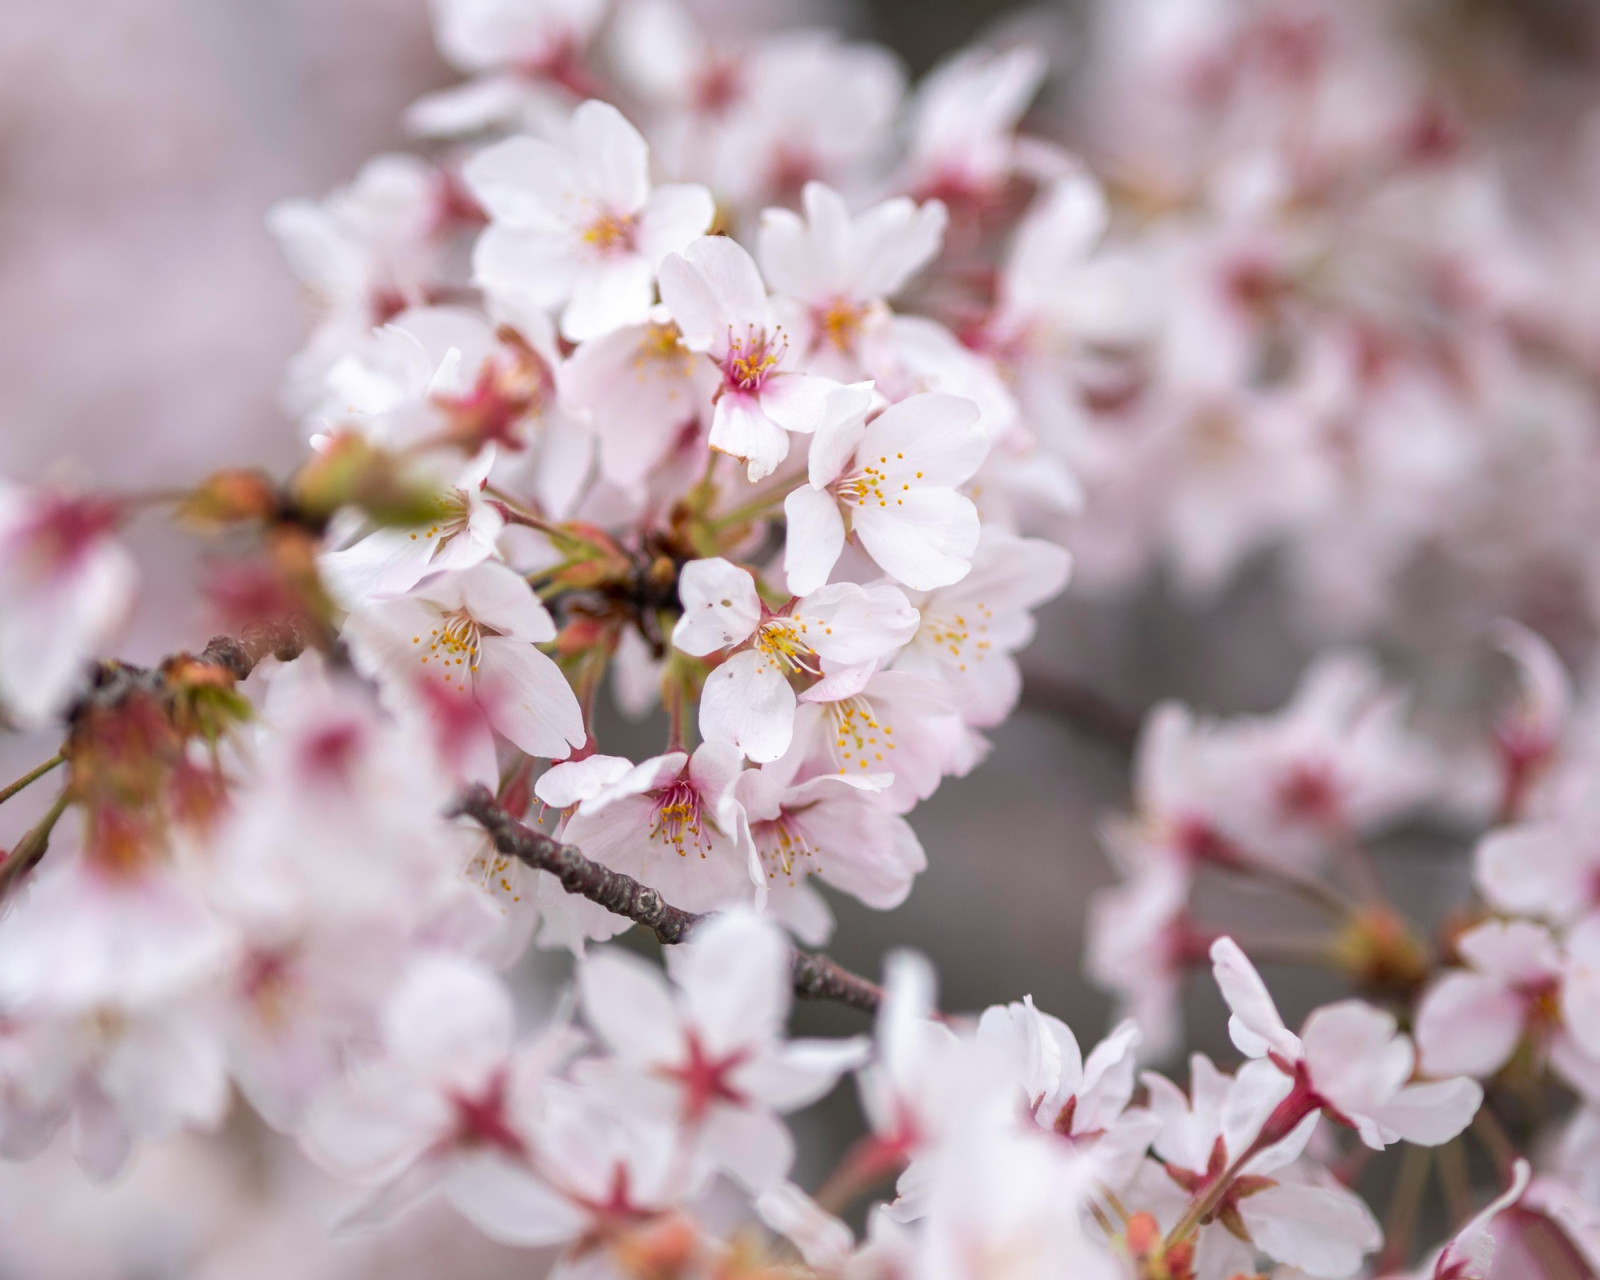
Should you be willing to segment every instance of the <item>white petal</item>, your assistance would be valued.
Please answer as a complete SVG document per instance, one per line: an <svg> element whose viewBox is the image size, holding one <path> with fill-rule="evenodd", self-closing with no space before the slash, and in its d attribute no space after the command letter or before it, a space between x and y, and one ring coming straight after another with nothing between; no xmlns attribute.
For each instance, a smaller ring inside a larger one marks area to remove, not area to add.
<svg viewBox="0 0 1600 1280"><path fill-rule="evenodd" d="M844 548L845 538L844 523L835 498L827 491L803 485L789 493L784 502L787 525L784 558L784 568L789 591L796 595L807 595L821 587L827 580Z"/></svg>
<svg viewBox="0 0 1600 1280"><path fill-rule="evenodd" d="M1483 1090L1476 1082L1460 1076L1447 1080L1414 1084L1402 1089L1392 1101L1371 1113L1379 1122L1400 1135L1405 1141L1424 1146L1439 1146L1459 1135L1471 1121L1482 1102Z"/></svg>
<svg viewBox="0 0 1600 1280"><path fill-rule="evenodd" d="M580 342L607 334L622 327L644 323L648 319L654 297L654 280L650 263L637 254L629 254L591 265L576 277L570 298L561 315L561 335L572 342Z"/></svg>
<svg viewBox="0 0 1600 1280"><path fill-rule="evenodd" d="M463 606L474 619L505 636L534 643L544 643L555 639L556 628L548 612L526 580L505 564L495 561L488 561L452 576L458 582Z"/></svg>
<svg viewBox="0 0 1600 1280"><path fill-rule="evenodd" d="M722 1054L741 1046L773 1041L780 1035L790 1002L790 949L780 930L752 912L740 910L720 915L698 927L687 946L669 954L670 970L689 1015L710 1052Z"/></svg>
<svg viewBox="0 0 1600 1280"><path fill-rule="evenodd" d="M535 796L543 803L557 810L564 810L592 797L618 781L633 770L634 764L624 757L595 754L582 760L557 764L542 774L534 788Z"/></svg>
<svg viewBox="0 0 1600 1280"><path fill-rule="evenodd" d="M662 972L635 956L607 948L590 953L580 964L577 977L585 1018L609 1048L624 1061L637 1066L675 1062L683 1041L678 1019Z"/></svg>
<svg viewBox="0 0 1600 1280"><path fill-rule="evenodd" d="M1214 942L1210 951L1215 979L1232 1013L1229 1025L1230 1037L1241 1052L1251 1057L1260 1057L1273 1050L1292 1060L1298 1060L1301 1052L1301 1042L1286 1028L1266 987L1255 968L1231 938L1221 937Z"/></svg>
<svg viewBox="0 0 1600 1280"><path fill-rule="evenodd" d="M457 1210L492 1240L505 1245L529 1247L559 1243L581 1234L589 1222L586 1213L527 1170L495 1156L481 1155L462 1161L452 1170L445 1183L446 1195Z"/></svg>
<svg viewBox="0 0 1600 1280"><path fill-rule="evenodd" d="M699 657L741 643L754 632L761 618L761 603L752 574L720 557L692 561L685 565L680 576L679 594L684 611L673 631L673 644L682 651Z"/></svg>
<svg viewBox="0 0 1600 1280"><path fill-rule="evenodd" d="M979 515L971 500L951 489L914 489L880 500L891 505L875 506L869 496L866 505L851 508L854 531L869 554L890 575L914 590L930 590L960 581L970 569L970 558L977 546L980 532Z"/></svg>
<svg viewBox="0 0 1600 1280"><path fill-rule="evenodd" d="M742 333L751 326L761 329L770 328L766 292L754 262L746 251L729 237L705 236L694 241L680 254L671 254L661 263L659 284L662 300L692 349L720 354L725 350L729 331Z"/></svg>
<svg viewBox="0 0 1600 1280"><path fill-rule="evenodd" d="M1254 1243L1277 1261L1302 1269L1311 1276L1339 1280L1358 1271L1364 1255L1382 1245L1382 1233L1375 1218L1360 1197L1343 1189L1305 1185L1279 1184L1240 1198L1239 1211Z"/></svg>
<svg viewBox="0 0 1600 1280"><path fill-rule="evenodd" d="M480 661L476 683L478 697L492 726L528 755L561 760L587 739L581 709L573 690L553 660L529 643L500 636L484 636L480 642Z"/></svg>
<svg viewBox="0 0 1600 1280"><path fill-rule="evenodd" d="M953 487L966 483L977 471L987 454L990 443L978 429L979 406L965 397L941 393L915 394L891 406L869 424L859 450L861 457L891 459L900 453L922 473L923 484Z"/></svg>
<svg viewBox="0 0 1600 1280"><path fill-rule="evenodd" d="M602 201L609 213L626 215L635 213L643 208L649 195L648 148L639 131L611 104L597 100L590 100L580 104L571 117L571 142L577 158L577 165L591 193Z"/></svg>
<svg viewBox="0 0 1600 1280"><path fill-rule="evenodd" d="M1464 1075L1483 1077L1495 1073L1511 1055L1522 1032L1524 1011L1522 999L1499 982L1476 974L1456 972L1444 975L1424 994L1417 1012L1415 1035L1422 1070L1433 1076Z"/></svg>
<svg viewBox="0 0 1600 1280"><path fill-rule="evenodd" d="M732 744L757 764L776 760L785 753L792 739L796 700L793 689L778 669L758 652L746 651L735 655L708 675L703 692L699 716L700 731L707 742Z"/></svg>
<svg viewBox="0 0 1600 1280"><path fill-rule="evenodd" d="M728 392L716 402L709 439L710 447L747 461L747 478L753 483L770 474L787 456L789 449L789 434L764 412L758 399L748 393Z"/></svg>
<svg viewBox="0 0 1600 1280"><path fill-rule="evenodd" d="M769 377L760 391L760 401L763 412L786 431L810 435L828 423L832 394L841 389L841 384L813 374L780 372Z"/></svg>
<svg viewBox="0 0 1600 1280"><path fill-rule="evenodd" d="M707 232L715 216L715 201L708 189L697 184L668 184L655 189L640 220L638 231L639 252L657 269L668 253L681 253L689 243Z"/></svg>
<svg viewBox="0 0 1600 1280"><path fill-rule="evenodd" d="M433 955L416 961L383 1011L384 1038L398 1059L424 1080L464 1079L475 1084L505 1060L512 1046L513 1014L510 996L503 984L486 970L457 956Z"/></svg>

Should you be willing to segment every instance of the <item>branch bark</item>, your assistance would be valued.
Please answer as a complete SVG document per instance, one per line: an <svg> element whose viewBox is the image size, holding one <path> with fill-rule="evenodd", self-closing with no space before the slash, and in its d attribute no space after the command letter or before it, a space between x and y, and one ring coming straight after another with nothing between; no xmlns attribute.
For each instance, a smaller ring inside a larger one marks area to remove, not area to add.
<svg viewBox="0 0 1600 1280"><path fill-rule="evenodd" d="M1135 753L1141 726L1140 717L1076 680L1031 669L1024 669L1020 709L1037 711L1060 720L1083 736L1098 743L1124 759L1131 759Z"/></svg>
<svg viewBox="0 0 1600 1280"><path fill-rule="evenodd" d="M651 930L663 945L683 943L705 916L670 905L654 890L629 876L592 861L579 849L523 824L499 804L487 788L479 785L465 791L449 811L449 816L469 816L486 831L498 852L555 876L567 892L580 895ZM793 991L801 998L834 1001L873 1015L878 1009L884 994L879 986L843 968L825 954L795 949L792 961Z"/></svg>

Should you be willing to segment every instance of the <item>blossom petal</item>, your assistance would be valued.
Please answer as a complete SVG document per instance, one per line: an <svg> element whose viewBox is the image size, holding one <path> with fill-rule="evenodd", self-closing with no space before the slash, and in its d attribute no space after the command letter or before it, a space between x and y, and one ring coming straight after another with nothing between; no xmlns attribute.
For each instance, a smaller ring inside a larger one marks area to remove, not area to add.
<svg viewBox="0 0 1600 1280"><path fill-rule="evenodd" d="M1263 1057L1270 1051L1275 1051L1292 1060L1298 1060L1301 1054L1301 1042L1285 1026L1265 985L1255 968L1231 938L1221 937L1214 942L1210 951L1215 979L1232 1013L1229 1024L1230 1037L1241 1052L1251 1057Z"/></svg>
<svg viewBox="0 0 1600 1280"><path fill-rule="evenodd" d="M761 603L752 574L720 557L692 561L685 565L679 578L679 596L684 610L671 636L674 646L688 654L702 656L743 642L754 632L761 619Z"/></svg>
<svg viewBox="0 0 1600 1280"><path fill-rule="evenodd" d="M864 506L851 508L853 527L862 545L884 571L914 590L930 590L960 581L970 569L970 558L977 546L981 529L977 511L970 499L950 489L913 489L893 499L894 506L873 506L870 497Z"/></svg>
<svg viewBox="0 0 1600 1280"><path fill-rule="evenodd" d="M830 492L803 485L788 494L784 502L787 530L784 557L784 567L788 588L795 595L808 595L824 585L843 551L845 540L844 522L835 499Z"/></svg>
<svg viewBox="0 0 1600 1280"><path fill-rule="evenodd" d="M796 701L794 691L780 671L758 652L746 651L733 656L708 676L703 691L699 717L700 730L708 743L731 743L757 764L774 761L784 754L792 740Z"/></svg>
<svg viewBox="0 0 1600 1280"><path fill-rule="evenodd" d="M577 981L585 1019L610 1049L624 1061L639 1066L672 1062L681 1049L682 1037L679 1020L661 971L637 957L610 948L591 952L579 966Z"/></svg>
<svg viewBox="0 0 1600 1280"><path fill-rule="evenodd" d="M588 736L576 695L553 660L530 643L501 636L483 636L480 642L477 694L493 727L530 756L562 760Z"/></svg>

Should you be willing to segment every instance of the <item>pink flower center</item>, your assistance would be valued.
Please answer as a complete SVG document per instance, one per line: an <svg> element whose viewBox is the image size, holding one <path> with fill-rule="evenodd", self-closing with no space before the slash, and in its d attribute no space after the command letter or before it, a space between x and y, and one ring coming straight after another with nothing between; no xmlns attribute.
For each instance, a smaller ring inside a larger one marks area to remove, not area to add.
<svg viewBox="0 0 1600 1280"><path fill-rule="evenodd" d="M506 1113L506 1079L504 1071L495 1073L480 1094L451 1094L450 1101L454 1110L455 1127L454 1140L461 1145L495 1148L515 1156L526 1154L526 1144L512 1126Z"/></svg>
<svg viewBox="0 0 1600 1280"><path fill-rule="evenodd" d="M734 337L730 331L727 354L723 364L725 389L748 393L758 393L767 379L784 358L788 344L780 327L770 335L766 330L751 326L743 338Z"/></svg>
<svg viewBox="0 0 1600 1280"><path fill-rule="evenodd" d="M581 235L586 245L602 255L613 255L631 252L635 249L636 219L631 215L620 215L606 211L588 224Z"/></svg>
<svg viewBox="0 0 1600 1280"><path fill-rule="evenodd" d="M685 1057L681 1063L659 1070L661 1074L684 1087L683 1115L686 1123L693 1125L703 1120L713 1104L720 1102L742 1107L748 1099L729 1082L728 1075L749 1058L748 1050L738 1049L720 1056L709 1055L693 1030L686 1034Z"/></svg>
<svg viewBox="0 0 1600 1280"><path fill-rule="evenodd" d="M673 846L679 855L686 857L689 848L695 849L701 858L705 858L710 847L710 837L707 833L708 824L702 816L702 797L692 782L682 777L654 794L655 808L651 836Z"/></svg>
<svg viewBox="0 0 1600 1280"><path fill-rule="evenodd" d="M98 498L51 495L44 498L34 512L12 533L12 552L41 579L67 574L77 568L97 543L116 526L119 512L114 503Z"/></svg>

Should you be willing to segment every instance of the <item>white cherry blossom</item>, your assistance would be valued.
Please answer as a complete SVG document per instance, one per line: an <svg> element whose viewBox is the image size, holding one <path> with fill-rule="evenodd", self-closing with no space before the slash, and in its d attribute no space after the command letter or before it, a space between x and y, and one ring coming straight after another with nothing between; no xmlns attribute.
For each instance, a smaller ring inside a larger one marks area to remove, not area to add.
<svg viewBox="0 0 1600 1280"><path fill-rule="evenodd" d="M745 811L752 840L769 893L769 910L807 943L821 943L833 929L833 916L824 899L807 883L812 876L876 909L890 910L907 898L915 876L926 868L926 854L909 822L882 800L880 793L892 783L892 774L842 775L828 773L796 781L803 760L793 753L777 761L741 773L734 792Z"/></svg>
<svg viewBox="0 0 1600 1280"><path fill-rule="evenodd" d="M1383 1239L1378 1223L1361 1198L1332 1179L1298 1164L1318 1122L1314 1112L1305 1116L1291 1130L1265 1145L1258 1143L1255 1126L1263 1117L1246 1074L1229 1079L1201 1054L1190 1059L1190 1097L1159 1075L1145 1073L1150 1110L1161 1121L1151 1146L1165 1167L1147 1164L1140 1184L1129 1193L1137 1201L1143 1191L1165 1210L1156 1216L1175 1220L1193 1196L1211 1188L1231 1168L1235 1179L1217 1207L1216 1221L1201 1228L1196 1260L1199 1274L1225 1275L1251 1267L1257 1249L1312 1276L1334 1279L1357 1274L1364 1255L1377 1249Z"/></svg>
<svg viewBox="0 0 1600 1280"><path fill-rule="evenodd" d="M648 321L656 273L667 256L681 250L710 227L714 209L710 193L695 185L650 186L646 142L612 105L590 100L575 110L567 136L559 143L524 137L509 139L477 154L463 170L466 181L491 218L474 251L474 280L492 295L560 310L562 335L574 341L598 337L624 325Z"/></svg>
<svg viewBox="0 0 1600 1280"><path fill-rule="evenodd" d="M644 761L600 786L584 785L585 794L563 828L563 838L581 848L588 857L654 887L672 905L695 911L711 910L753 900L756 883L747 825L733 793L742 762L735 747L705 742L691 754L676 750ZM628 927L627 921L592 903L556 891L542 899L550 941L580 949L585 937L603 941ZM550 772L565 786L571 774L589 762L559 766Z"/></svg>
<svg viewBox="0 0 1600 1280"><path fill-rule="evenodd" d="M791 996L789 947L778 928L748 912L734 911L701 925L687 945L670 954L671 987L655 968L624 952L592 951L582 962L578 978L585 1018L615 1057L588 1074L628 1103L681 1128L711 1161L757 1191L772 1187L787 1174L794 1155L792 1139L779 1116L816 1100L831 1089L840 1074L862 1062L867 1044L861 1039L785 1041L783 1031Z"/></svg>
<svg viewBox="0 0 1600 1280"><path fill-rule="evenodd" d="M437 574L405 595L372 602L352 613L344 628L361 662L404 698L425 682L441 686L445 695L470 693L489 724L529 755L563 759L588 736L575 695L553 660L535 646L555 638L555 625L533 592L516 573L499 562L487 561L472 568ZM485 725L463 749L473 776L492 776L492 740Z"/></svg>
<svg viewBox="0 0 1600 1280"><path fill-rule="evenodd" d="M509 993L490 973L453 956L419 956L383 1009L381 1054L354 1066L346 1079L321 1097L306 1120L300 1139L314 1161L346 1177L384 1188L381 1209L391 1213L418 1195L438 1187L456 1208L492 1236L529 1244L527 1224L508 1229L500 1213L503 1202L559 1201L532 1173L533 1127L544 1080L577 1045L572 1032L559 1028L522 1047L514 1045L513 1011Z"/></svg>
<svg viewBox="0 0 1600 1280"><path fill-rule="evenodd" d="M779 759L791 745L797 698L791 679L812 681L800 696L811 702L835 701L858 693L878 661L905 643L915 631L918 616L899 589L886 584L867 588L845 582L822 587L772 613L761 603L752 575L721 558L693 561L681 573L680 596L685 610L672 634L675 647L698 657L726 649L735 649L707 678L701 700L700 729L708 741L730 742L758 763Z"/></svg>
<svg viewBox="0 0 1600 1280"><path fill-rule="evenodd" d="M968 572L980 537L977 507L959 490L978 470L988 451L988 440L977 430L978 406L959 397L935 393L915 395L892 405L868 423L869 398L852 386L837 393L838 416L812 439L807 481L784 500L790 531L784 557L791 592L807 594L826 582L849 538L854 538L886 573L913 590L925 591L959 582Z"/></svg>
<svg viewBox="0 0 1600 1280"><path fill-rule="evenodd" d="M783 207L763 211L758 252L762 271L774 291L802 305L792 338L808 356L811 369L847 383L864 376L859 344L864 330L887 319L886 302L938 253L946 218L944 206L935 200L919 205L903 197L888 200L853 216L839 193L819 182L809 182L802 191L803 217Z"/></svg>

